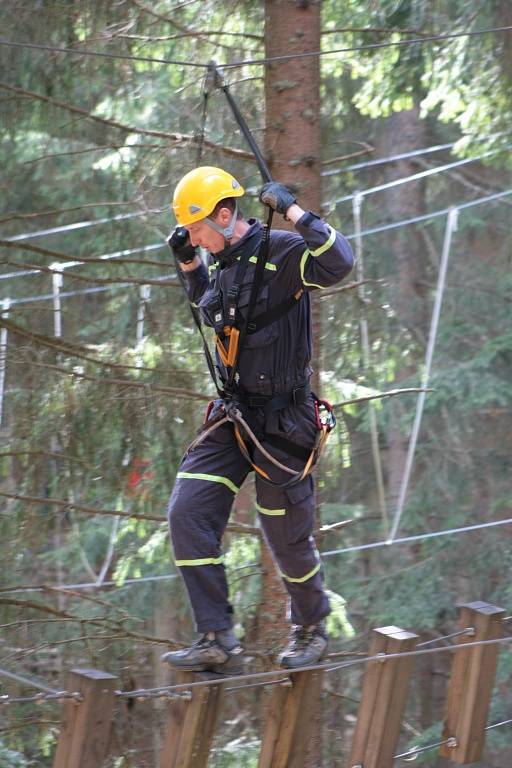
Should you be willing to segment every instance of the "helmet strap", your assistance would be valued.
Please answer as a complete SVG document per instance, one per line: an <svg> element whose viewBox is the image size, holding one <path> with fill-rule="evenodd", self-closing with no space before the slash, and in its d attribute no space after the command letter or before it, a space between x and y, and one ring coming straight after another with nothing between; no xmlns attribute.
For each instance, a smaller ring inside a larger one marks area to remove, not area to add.
<svg viewBox="0 0 512 768"><path fill-rule="evenodd" d="M205 220L209 226L222 235L229 242L233 236L238 214L238 205L235 199L235 208L232 214L231 219L227 227L223 228L215 222L210 217L206 217Z"/></svg>

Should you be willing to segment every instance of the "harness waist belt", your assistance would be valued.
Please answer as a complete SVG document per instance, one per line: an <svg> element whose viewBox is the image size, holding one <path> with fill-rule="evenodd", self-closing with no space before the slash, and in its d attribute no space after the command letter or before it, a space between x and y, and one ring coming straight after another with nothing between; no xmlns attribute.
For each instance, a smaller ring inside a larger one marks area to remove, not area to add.
<svg viewBox="0 0 512 768"><path fill-rule="evenodd" d="M308 381L306 384L299 386L288 392L272 396L268 396L256 394L246 394L235 392L231 393L223 391L222 395L225 399L238 401L242 404L252 408L265 408L267 413L279 410L291 405L301 405L306 401L311 392L310 385Z"/></svg>

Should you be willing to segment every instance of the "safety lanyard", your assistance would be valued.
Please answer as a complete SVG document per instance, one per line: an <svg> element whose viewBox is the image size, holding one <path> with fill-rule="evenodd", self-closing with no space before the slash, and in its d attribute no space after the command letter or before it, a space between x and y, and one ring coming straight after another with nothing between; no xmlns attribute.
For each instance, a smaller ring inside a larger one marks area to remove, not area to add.
<svg viewBox="0 0 512 768"><path fill-rule="evenodd" d="M232 396L235 384L238 363L245 338L249 330L251 318L263 280L265 267L268 257L270 236L273 214L273 210L269 207L267 219L263 226L262 237L258 251L247 312L240 329L235 329L236 311L239 295L228 296L228 321L226 325L229 329L230 339L227 355L222 343L217 343L217 350L223 363L228 366L229 373L223 389L219 388L214 363L205 338L199 314L190 302L193 318L201 334L209 371L219 396ZM208 67L203 87L203 106L201 128L198 138L198 149L197 158L199 163L202 155L209 92L213 88L220 88L224 93L235 118L254 155L261 175L264 182L272 181L271 174L258 146L248 127L244 118L230 92L217 65L212 61ZM234 280L239 291L243 276L239 277L238 270ZM186 291L186 285L182 274L179 275L182 283ZM243 274L247 267L245 263L243 268ZM177 264L177 271L181 272Z"/></svg>

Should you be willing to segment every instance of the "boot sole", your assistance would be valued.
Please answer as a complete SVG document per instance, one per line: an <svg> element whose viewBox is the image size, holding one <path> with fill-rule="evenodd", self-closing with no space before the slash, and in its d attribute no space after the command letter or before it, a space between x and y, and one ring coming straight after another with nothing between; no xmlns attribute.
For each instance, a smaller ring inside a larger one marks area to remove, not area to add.
<svg viewBox="0 0 512 768"><path fill-rule="evenodd" d="M327 655L327 649L317 660L313 661L309 661L301 665L293 666L289 666L286 662L286 658L279 661L280 667L289 671L300 671L301 668L319 664L324 661Z"/></svg>

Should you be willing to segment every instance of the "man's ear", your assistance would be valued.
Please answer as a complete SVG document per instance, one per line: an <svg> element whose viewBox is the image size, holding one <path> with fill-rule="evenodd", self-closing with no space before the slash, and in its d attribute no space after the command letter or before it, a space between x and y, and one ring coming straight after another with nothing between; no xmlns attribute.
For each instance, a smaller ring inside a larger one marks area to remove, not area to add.
<svg viewBox="0 0 512 768"><path fill-rule="evenodd" d="M217 223L222 227L227 227L231 220L232 214L229 208L225 207L221 207L218 213L217 219Z"/></svg>

